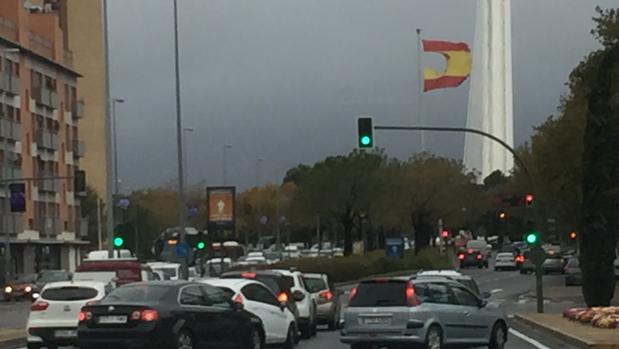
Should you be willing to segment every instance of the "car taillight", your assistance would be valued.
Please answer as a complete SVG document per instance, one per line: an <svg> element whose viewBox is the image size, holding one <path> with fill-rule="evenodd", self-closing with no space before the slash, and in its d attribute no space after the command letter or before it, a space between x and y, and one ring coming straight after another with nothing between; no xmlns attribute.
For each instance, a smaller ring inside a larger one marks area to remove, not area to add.
<svg viewBox="0 0 619 349"><path fill-rule="evenodd" d="M477 254L476 257L477 260L481 260L482 259L482 255L481 254Z"/></svg>
<svg viewBox="0 0 619 349"><path fill-rule="evenodd" d="M83 311L83 310L79 312L78 317L78 321L81 322L85 321L93 319L92 318L92 313L87 311Z"/></svg>
<svg viewBox="0 0 619 349"><path fill-rule="evenodd" d="M350 293L348 301L349 305L350 305L350 304L355 297L357 293L357 289L356 287L354 288L350 291Z"/></svg>
<svg viewBox="0 0 619 349"><path fill-rule="evenodd" d="M34 303L33 303L31 307L31 311L43 311L47 309L49 305L50 304L44 301L38 301Z"/></svg>
<svg viewBox="0 0 619 349"><path fill-rule="evenodd" d="M234 297L232 299L233 302L241 304L244 304L244 299L243 297L240 293L238 294Z"/></svg>
<svg viewBox="0 0 619 349"><path fill-rule="evenodd" d="M331 291L330 290L326 290L321 292L320 291L319 296L322 298L326 299L327 301L331 301L333 299L333 295Z"/></svg>
<svg viewBox="0 0 619 349"><path fill-rule="evenodd" d="M142 313L140 310L134 310L130 315L130 320L136 321L141 319Z"/></svg>
<svg viewBox="0 0 619 349"><path fill-rule="evenodd" d="M281 303L285 303L288 302L289 298L287 294L288 293L282 292L277 296L277 300Z"/></svg>
<svg viewBox="0 0 619 349"><path fill-rule="evenodd" d="M409 283L407 286L405 293L408 307L409 306L416 306L420 304L419 300L418 299L415 294L414 286L413 285Z"/></svg>
<svg viewBox="0 0 619 349"><path fill-rule="evenodd" d="M154 310L151 309L147 310L143 310L141 314L141 321L146 322L150 322L157 321L159 316L157 310Z"/></svg>
<svg viewBox="0 0 619 349"><path fill-rule="evenodd" d="M463 253L459 253L461 254L458 254L458 259L461 260L461 261L465 259L465 255Z"/></svg>
<svg viewBox="0 0 619 349"><path fill-rule="evenodd" d="M522 262L520 263L524 262L524 257L520 255L518 256L516 256L515 261L518 262Z"/></svg>
<svg viewBox="0 0 619 349"><path fill-rule="evenodd" d="M256 277L256 273L252 272L245 272L241 274L241 277L245 279L255 279Z"/></svg>
<svg viewBox="0 0 619 349"><path fill-rule="evenodd" d="M469 249L467 250L468 254L472 254L473 253L473 249Z"/></svg>

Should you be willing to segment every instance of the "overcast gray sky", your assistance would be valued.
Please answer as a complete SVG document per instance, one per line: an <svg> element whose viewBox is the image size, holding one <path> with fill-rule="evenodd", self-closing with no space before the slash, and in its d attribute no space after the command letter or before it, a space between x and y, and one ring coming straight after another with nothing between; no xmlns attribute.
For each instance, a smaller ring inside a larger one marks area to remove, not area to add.
<svg viewBox="0 0 619 349"><path fill-rule="evenodd" d="M355 147L357 115L372 115L381 124L411 124L415 117L418 81L415 29L422 28L424 38L465 41L472 47L475 19L475 0L179 0L183 124L194 129L187 138L190 183L205 179L210 186L222 184L223 144L233 145L228 151L228 183L244 188L256 183L256 159L264 158L259 182L278 182L288 169L300 163L312 163L329 155L347 153ZM120 174L125 190L158 185L176 178L176 150L173 48L172 0L109 0L112 79L112 95L126 99L126 103L118 107ZM555 112L569 72L590 51L598 47L589 33L595 6L616 7L618 0L514 0L512 4L515 139L518 145L529 139L533 128ZM468 95L468 82L456 89L434 91L424 95L424 113L428 125L465 126ZM405 158L419 150L419 135L377 133L375 142L390 155ZM428 136L428 150L441 155L462 158L463 136L433 134ZM426 54L421 58L425 66L440 66L441 58Z"/></svg>

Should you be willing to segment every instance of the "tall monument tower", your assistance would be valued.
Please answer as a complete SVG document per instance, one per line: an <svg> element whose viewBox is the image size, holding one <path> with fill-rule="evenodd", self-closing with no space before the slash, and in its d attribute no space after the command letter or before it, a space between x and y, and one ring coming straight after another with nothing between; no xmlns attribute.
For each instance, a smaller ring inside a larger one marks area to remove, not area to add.
<svg viewBox="0 0 619 349"><path fill-rule="evenodd" d="M467 127L481 130L489 133L501 139L513 147L513 105L511 39L511 5L510 0L478 0L474 47L473 52L473 66L469 96ZM493 172L499 170L508 175L513 168L514 162L512 155L499 144L489 139L477 135L467 134L465 140L464 163L468 170L475 170L481 173L480 182Z"/></svg>

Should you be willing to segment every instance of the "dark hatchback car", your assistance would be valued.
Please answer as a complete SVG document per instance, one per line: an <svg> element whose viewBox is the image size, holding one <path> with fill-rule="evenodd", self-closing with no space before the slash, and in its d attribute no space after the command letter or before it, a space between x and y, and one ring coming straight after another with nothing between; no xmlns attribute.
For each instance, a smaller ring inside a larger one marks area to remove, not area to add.
<svg viewBox="0 0 619 349"><path fill-rule="evenodd" d="M158 281L160 282L134 283L117 288L99 302L83 307L79 315L78 338L78 345L81 349L100 348L177 348L188 349L201 347L247 349L261 348L264 341L262 324L259 318L242 309L242 306L235 304L219 289L208 285L184 281Z"/></svg>
<svg viewBox="0 0 619 349"><path fill-rule="evenodd" d="M458 252L457 256L460 264L460 268L462 269L470 267L475 267L482 268L487 267L487 262L484 258L483 254L479 251L476 251L472 249L465 249L467 250L462 250Z"/></svg>

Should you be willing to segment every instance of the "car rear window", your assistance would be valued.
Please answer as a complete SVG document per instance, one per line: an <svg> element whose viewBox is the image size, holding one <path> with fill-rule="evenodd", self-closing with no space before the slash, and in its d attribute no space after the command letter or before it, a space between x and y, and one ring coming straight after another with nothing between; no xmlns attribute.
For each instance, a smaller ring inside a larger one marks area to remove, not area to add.
<svg viewBox="0 0 619 349"><path fill-rule="evenodd" d="M307 291L314 293L327 289L327 286L323 279L319 278L309 278L305 277L304 280L306 287Z"/></svg>
<svg viewBox="0 0 619 349"><path fill-rule="evenodd" d="M76 287L70 286L72 287L50 288L46 289L40 297L46 300L57 301L77 301L90 299L95 298L98 294L98 290L94 288L86 287Z"/></svg>
<svg viewBox="0 0 619 349"><path fill-rule="evenodd" d="M363 282L357 287L356 294L352 299L349 306L352 307L378 307L382 306L386 307L391 306L407 306L406 291L407 284L405 281L395 280L388 280L390 281L370 282Z"/></svg>
<svg viewBox="0 0 619 349"><path fill-rule="evenodd" d="M145 285L128 285L117 288L103 299L102 303L115 302L121 301L126 302L151 303L157 303L163 300L172 288L161 285Z"/></svg>
<svg viewBox="0 0 619 349"><path fill-rule="evenodd" d="M475 281L471 280L463 279L457 279L457 281L466 287L478 294L479 294L479 289Z"/></svg>

